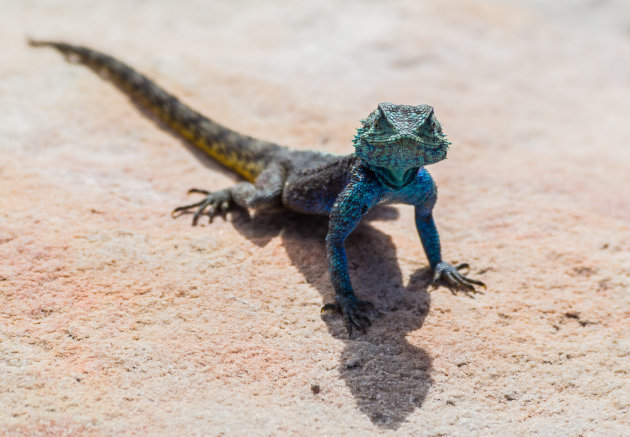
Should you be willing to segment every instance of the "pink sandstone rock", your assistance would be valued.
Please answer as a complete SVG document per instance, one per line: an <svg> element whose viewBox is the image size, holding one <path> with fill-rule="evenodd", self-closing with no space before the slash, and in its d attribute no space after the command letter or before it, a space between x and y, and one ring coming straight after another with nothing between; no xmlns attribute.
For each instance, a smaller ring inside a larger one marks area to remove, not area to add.
<svg viewBox="0 0 630 437"><path fill-rule="evenodd" d="M630 435L630 123L630 40L626 2L512 1L380 2L71 2L3 2L0 36L0 432L11 435ZM171 220L169 210L188 201L185 190L194 186L216 189L235 183L236 177L196 155L137 110L118 90L85 68L67 63L54 51L28 49L25 36L63 40L92 46L121 57L209 116L240 131L295 147L347 154L357 123L380 101L433 104L453 144L448 160L430 167L441 191L436 214L447 261L467 261L489 289L473 298L427 288L430 278L409 207L397 206L373 215L348 241L351 272L358 294L376 304L369 333L348 340L339 318L318 312L332 297L324 256L325 222L308 217L278 216L251 221L239 215L192 229L188 219Z"/></svg>

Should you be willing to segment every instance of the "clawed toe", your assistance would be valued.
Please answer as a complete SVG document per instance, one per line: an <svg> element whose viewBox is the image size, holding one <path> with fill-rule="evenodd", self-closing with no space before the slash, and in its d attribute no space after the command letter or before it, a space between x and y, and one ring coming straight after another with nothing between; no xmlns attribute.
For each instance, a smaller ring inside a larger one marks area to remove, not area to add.
<svg viewBox="0 0 630 437"><path fill-rule="evenodd" d="M193 188L192 188L188 190L187 194L189 195L195 193L199 194L210 195L211 193L212 192L203 189Z"/></svg>
<svg viewBox="0 0 630 437"><path fill-rule="evenodd" d="M208 215L210 224L216 216L220 215L225 218L231 206L232 199L229 193L225 190L215 192L194 188L188 190L188 194L196 193L207 195L204 199L195 203L178 207L171 212L171 217L176 218L184 214L193 213L192 224L193 226L197 225L199 218L203 215Z"/></svg>
<svg viewBox="0 0 630 437"><path fill-rule="evenodd" d="M322 307L320 312L323 313L329 311L341 312L340 311L340 309L337 304L327 303Z"/></svg>
<svg viewBox="0 0 630 437"><path fill-rule="evenodd" d="M362 311L368 310L374 308L374 306L371 302L354 298L350 298L336 297L336 303L330 303L326 304L322 307L321 312L332 311L338 312L342 315L349 337L351 337L353 329L357 329L365 334L368 327L370 327L371 323L369 319Z"/></svg>
<svg viewBox="0 0 630 437"><path fill-rule="evenodd" d="M186 213L190 212L191 209L201 206L205 201L206 200L198 202L191 204L182 206L175 208L171 213L172 218L176 218Z"/></svg>
<svg viewBox="0 0 630 437"><path fill-rule="evenodd" d="M483 282L469 278L458 271L464 269L469 269L469 265L465 263L460 264L455 267L445 262L441 262L436 266L432 283L433 287L437 287L438 280L442 279L451 292L454 294L461 290L467 294L473 293L471 294L482 293L476 289L475 286L486 288L486 286Z"/></svg>

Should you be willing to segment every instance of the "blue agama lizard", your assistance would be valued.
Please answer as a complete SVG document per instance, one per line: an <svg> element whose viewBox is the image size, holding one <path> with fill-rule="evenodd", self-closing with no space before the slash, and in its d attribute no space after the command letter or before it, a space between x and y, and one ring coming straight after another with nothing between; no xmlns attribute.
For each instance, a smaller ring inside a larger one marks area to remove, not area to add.
<svg viewBox="0 0 630 437"><path fill-rule="evenodd" d="M104 71L114 83L199 149L226 167L242 176L246 181L218 191L189 190L206 196L201 201L176 208L173 212L174 216L193 211L192 225L196 225L203 214L211 219L235 207L257 210L280 206L302 213L329 216L326 248L330 275L335 294L335 304L325 304L321 311L334 309L340 313L350 336L354 327L364 332L370 323L365 311L373 306L370 302L358 299L351 284L344 242L368 211L379 204L402 203L414 205L416 227L433 273L433 284L442 279L451 290L461 289L475 293L475 285L486 287L482 282L466 277L458 271L469 265L453 266L442 260L439 236L431 213L437 198L436 186L425 166L445 159L449 144L431 106L425 105L412 106L382 103L364 119L354 139L355 152L346 156L336 156L319 152L294 150L244 135L220 125L191 108L128 65L110 56L85 47L50 41L30 41L31 46L50 46L99 72Z"/></svg>

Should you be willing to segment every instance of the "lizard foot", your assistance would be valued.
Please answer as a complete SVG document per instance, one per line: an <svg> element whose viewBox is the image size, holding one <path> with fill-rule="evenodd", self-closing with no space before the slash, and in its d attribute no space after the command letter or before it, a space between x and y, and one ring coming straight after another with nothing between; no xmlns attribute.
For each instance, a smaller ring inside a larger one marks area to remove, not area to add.
<svg viewBox="0 0 630 437"><path fill-rule="evenodd" d="M210 224L216 216L220 215L225 217L232 204L232 197L229 189L226 189L214 192L193 188L188 191L188 194L197 193L207 195L204 199L195 203L178 207L171 212L171 217L176 218L184 214L190 213L196 209L193 216L192 222L192 226L196 226L201 215L208 214Z"/></svg>
<svg viewBox="0 0 630 437"><path fill-rule="evenodd" d="M353 326L365 334L367 329L370 325L370 320L362 311L368 310L374 308L374 306L371 302L358 299L354 294L350 296L336 296L334 304L330 303L323 306L321 310L322 313L331 310L338 312L342 315L349 337L351 337L353 329Z"/></svg>
<svg viewBox="0 0 630 437"><path fill-rule="evenodd" d="M478 292L475 285L485 288L487 287L483 282L469 278L458 271L460 270L469 268L468 263L463 263L456 266L453 266L445 262L439 262L434 269L434 273L432 285L437 288L437 282L441 279L445 281L447 286L452 293L456 294L457 290L462 289L467 293L471 292L476 293Z"/></svg>

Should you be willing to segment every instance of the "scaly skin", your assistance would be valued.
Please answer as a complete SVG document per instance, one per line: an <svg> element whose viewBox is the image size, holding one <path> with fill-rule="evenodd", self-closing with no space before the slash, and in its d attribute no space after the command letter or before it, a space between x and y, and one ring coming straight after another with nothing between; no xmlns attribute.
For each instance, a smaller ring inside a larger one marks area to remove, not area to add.
<svg viewBox="0 0 630 437"><path fill-rule="evenodd" d="M459 289L475 292L475 285L486 287L482 282L468 278L458 272L468 264L455 267L442 260L439 237L432 214L437 197L436 187L425 166L445 159L449 143L430 105L411 106L382 103L363 121L354 140L355 153L345 156L336 156L313 151L297 151L237 133L211 120L184 104L143 75L119 60L88 48L63 43L44 41L30 41L31 46L50 46L99 72L105 72L113 82L136 101L151 111L170 127L202 151L247 180L233 187L213 192L197 189L189 190L206 196L200 202L176 208L173 212L174 216L194 211L193 226L203 214L211 219L235 206L257 210L282 205L289 209L307 214L326 215L330 218L326 244L330 275L335 294L335 303L325 305L322 310L334 309L342 314L349 336L354 327L364 332L370 323L363 311L373 305L357 298L351 285L344 242L366 213L378 204L401 203L414 205L416 227L433 273L433 285L442 279L453 292Z"/></svg>

